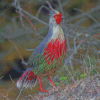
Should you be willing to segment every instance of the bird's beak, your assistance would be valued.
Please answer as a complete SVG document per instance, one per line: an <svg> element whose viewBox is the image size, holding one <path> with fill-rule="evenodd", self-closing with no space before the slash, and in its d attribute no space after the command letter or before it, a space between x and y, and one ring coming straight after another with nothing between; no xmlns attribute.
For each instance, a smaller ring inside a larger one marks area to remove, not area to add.
<svg viewBox="0 0 100 100"><path fill-rule="evenodd" d="M63 19L64 19L63 15L62 18Z"/></svg>

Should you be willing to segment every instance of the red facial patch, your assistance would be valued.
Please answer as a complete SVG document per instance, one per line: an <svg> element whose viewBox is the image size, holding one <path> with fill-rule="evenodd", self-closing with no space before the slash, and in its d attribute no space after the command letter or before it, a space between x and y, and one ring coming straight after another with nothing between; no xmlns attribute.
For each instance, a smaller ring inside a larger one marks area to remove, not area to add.
<svg viewBox="0 0 100 100"><path fill-rule="evenodd" d="M54 14L54 18L57 24L61 24L60 23L62 19L62 14L60 13L55 15Z"/></svg>
<svg viewBox="0 0 100 100"><path fill-rule="evenodd" d="M46 49L45 47L43 55L45 55L45 60L48 64L54 60L54 59L57 60L58 60L60 56L65 56L66 54L66 44L65 40L62 40L58 38L55 40L52 39L49 43L48 42Z"/></svg>

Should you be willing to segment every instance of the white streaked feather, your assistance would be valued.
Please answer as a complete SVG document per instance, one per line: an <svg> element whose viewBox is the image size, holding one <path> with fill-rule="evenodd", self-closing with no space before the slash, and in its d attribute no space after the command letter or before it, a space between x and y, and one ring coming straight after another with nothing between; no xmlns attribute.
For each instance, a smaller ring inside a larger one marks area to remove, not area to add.
<svg viewBox="0 0 100 100"><path fill-rule="evenodd" d="M29 81L25 78L27 77L22 78L24 79L18 80L16 84L17 88L21 89L22 88L26 88L24 89L29 88L33 89L31 88L34 87L36 85L37 81L36 79L35 83L33 79L31 82L29 79Z"/></svg>

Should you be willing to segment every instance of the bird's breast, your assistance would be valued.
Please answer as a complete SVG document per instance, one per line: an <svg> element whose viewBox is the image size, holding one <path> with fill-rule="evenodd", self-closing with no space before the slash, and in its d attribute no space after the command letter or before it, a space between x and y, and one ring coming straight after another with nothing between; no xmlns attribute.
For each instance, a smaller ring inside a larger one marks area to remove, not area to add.
<svg viewBox="0 0 100 100"><path fill-rule="evenodd" d="M44 53L43 54L45 61L47 64L52 63L54 63L54 61L58 61L58 59L61 63L63 59L64 60L66 53L66 43L65 39L61 39L59 36L57 39L52 39L47 43L45 48L44 49Z"/></svg>

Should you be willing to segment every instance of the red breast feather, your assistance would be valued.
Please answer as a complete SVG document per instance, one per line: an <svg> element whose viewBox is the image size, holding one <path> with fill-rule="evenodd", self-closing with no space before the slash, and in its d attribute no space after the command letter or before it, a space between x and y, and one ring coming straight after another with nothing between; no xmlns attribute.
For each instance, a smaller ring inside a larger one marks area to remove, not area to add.
<svg viewBox="0 0 100 100"><path fill-rule="evenodd" d="M59 36L56 40L51 39L51 41L46 45L46 48L44 49L44 53L43 54L45 57L44 58L46 63L47 62L48 65L50 62L53 63L53 60L58 60L59 61L59 60L61 61L62 59L65 58L65 55L66 55L66 43L65 40L61 40ZM61 60L60 60L61 59Z"/></svg>

